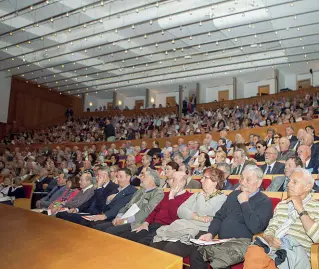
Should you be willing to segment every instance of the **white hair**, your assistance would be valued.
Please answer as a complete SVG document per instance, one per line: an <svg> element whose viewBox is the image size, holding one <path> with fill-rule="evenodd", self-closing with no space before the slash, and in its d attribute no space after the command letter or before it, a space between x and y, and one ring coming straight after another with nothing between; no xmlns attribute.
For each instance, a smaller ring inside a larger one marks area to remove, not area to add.
<svg viewBox="0 0 319 269"><path fill-rule="evenodd" d="M262 169L255 165L246 165L244 169L244 171L249 171L254 172L256 176L258 181L261 181L263 178L263 173Z"/></svg>
<svg viewBox="0 0 319 269"><path fill-rule="evenodd" d="M293 173L300 173L302 174L302 178L303 180L307 180L307 183L305 184L309 184L314 185L315 180L314 179L311 173L307 170L303 168L295 168L293 171Z"/></svg>

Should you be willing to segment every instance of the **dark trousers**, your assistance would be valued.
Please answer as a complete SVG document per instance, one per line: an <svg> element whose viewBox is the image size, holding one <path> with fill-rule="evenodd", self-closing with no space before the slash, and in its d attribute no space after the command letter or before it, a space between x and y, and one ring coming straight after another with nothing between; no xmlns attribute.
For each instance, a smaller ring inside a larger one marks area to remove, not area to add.
<svg viewBox="0 0 319 269"><path fill-rule="evenodd" d="M137 233L134 231L128 231L121 234L121 237L125 238L129 240L143 244L149 246L153 239L153 238L156 234L156 230L163 225L158 223L154 223L150 225L149 224L148 230L143 230Z"/></svg>
<svg viewBox="0 0 319 269"><path fill-rule="evenodd" d="M97 230L98 230L111 234L116 235L121 237L121 233L122 234L125 232L131 231L131 224L125 224L117 226L115 226L110 222L102 221L100 222L93 223L89 226L91 227Z"/></svg>
<svg viewBox="0 0 319 269"><path fill-rule="evenodd" d="M82 224L82 220L90 222L82 218L82 216L91 215L89 214L83 214L73 213L69 213L65 211L66 212L60 212L56 214L56 218L58 218L66 220L70 222L76 223L78 224ZM87 226L86 224L85 226Z"/></svg>

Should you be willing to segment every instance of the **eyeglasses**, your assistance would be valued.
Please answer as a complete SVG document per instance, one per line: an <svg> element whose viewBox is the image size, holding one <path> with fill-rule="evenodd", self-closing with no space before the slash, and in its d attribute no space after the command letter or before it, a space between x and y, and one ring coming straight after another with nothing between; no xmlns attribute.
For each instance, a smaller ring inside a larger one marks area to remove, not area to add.
<svg viewBox="0 0 319 269"><path fill-rule="evenodd" d="M278 136L274 136L275 139L281 138Z"/></svg>

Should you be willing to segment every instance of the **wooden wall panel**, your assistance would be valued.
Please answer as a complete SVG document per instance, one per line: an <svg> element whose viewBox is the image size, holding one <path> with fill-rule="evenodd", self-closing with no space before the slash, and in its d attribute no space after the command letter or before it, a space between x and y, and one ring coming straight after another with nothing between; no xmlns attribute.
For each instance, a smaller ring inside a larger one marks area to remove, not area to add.
<svg viewBox="0 0 319 269"><path fill-rule="evenodd" d="M40 89L37 85L30 83L26 83L26 81L17 77L12 77L9 109L8 118L8 123L16 122L15 125L19 127L30 128L36 128L59 123L65 119L64 113L69 106L73 108L75 115L80 115L82 112L82 106L81 99L77 97L62 94L62 95L55 91L49 91L48 89L41 87Z"/></svg>

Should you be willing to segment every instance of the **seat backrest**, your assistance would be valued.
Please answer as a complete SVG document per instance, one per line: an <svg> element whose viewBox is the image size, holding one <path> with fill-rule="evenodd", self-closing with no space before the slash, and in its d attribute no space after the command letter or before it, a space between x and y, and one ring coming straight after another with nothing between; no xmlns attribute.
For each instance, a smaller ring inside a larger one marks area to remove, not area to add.
<svg viewBox="0 0 319 269"><path fill-rule="evenodd" d="M23 187L25 195L26 198L30 199L33 191L33 184L23 184Z"/></svg>
<svg viewBox="0 0 319 269"><path fill-rule="evenodd" d="M269 178L264 178L261 185L265 191L270 185L272 180Z"/></svg>
<svg viewBox="0 0 319 269"><path fill-rule="evenodd" d="M239 178L230 178L229 176L228 181L234 186L239 183Z"/></svg>
<svg viewBox="0 0 319 269"><path fill-rule="evenodd" d="M274 210L277 205L281 200L280 198L270 198L272 202L272 206L273 212Z"/></svg>

